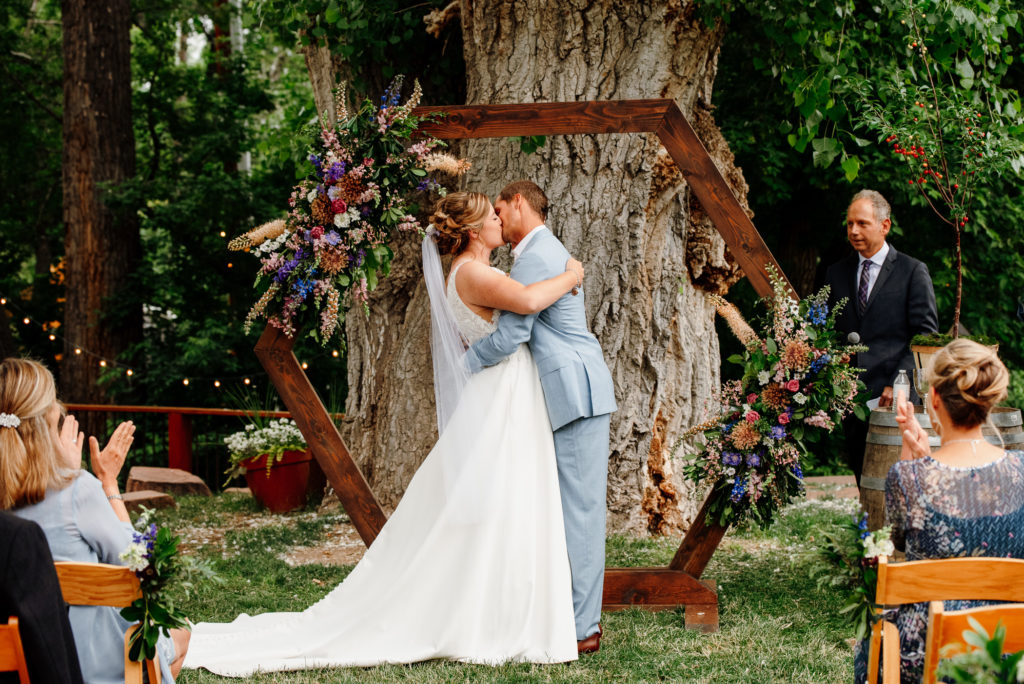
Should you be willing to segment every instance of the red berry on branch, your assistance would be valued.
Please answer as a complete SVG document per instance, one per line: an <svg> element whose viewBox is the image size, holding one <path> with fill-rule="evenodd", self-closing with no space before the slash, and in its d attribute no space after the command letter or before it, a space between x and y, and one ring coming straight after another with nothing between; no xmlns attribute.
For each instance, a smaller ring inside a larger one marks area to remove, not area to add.
<svg viewBox="0 0 1024 684"><path fill-rule="evenodd" d="M913 181L912 179L908 181L908 184L913 185L914 183L914 179Z"/></svg>
<svg viewBox="0 0 1024 684"><path fill-rule="evenodd" d="M957 190L959 188L958 184L955 184L952 186L954 190Z"/></svg>

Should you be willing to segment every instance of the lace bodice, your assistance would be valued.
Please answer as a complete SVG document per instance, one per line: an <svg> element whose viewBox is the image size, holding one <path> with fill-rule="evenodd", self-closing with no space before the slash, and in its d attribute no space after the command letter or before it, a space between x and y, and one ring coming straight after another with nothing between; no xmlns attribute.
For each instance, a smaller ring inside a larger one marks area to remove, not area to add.
<svg viewBox="0 0 1024 684"><path fill-rule="evenodd" d="M501 311L494 310L491 323L486 321L468 307L459 296L455 283L456 272L465 262L461 262L452 270L448 280L446 292L449 305L456 323L460 331L471 344L491 334L497 328L497 324ZM504 272L499 269L492 267L496 271L504 275Z"/></svg>

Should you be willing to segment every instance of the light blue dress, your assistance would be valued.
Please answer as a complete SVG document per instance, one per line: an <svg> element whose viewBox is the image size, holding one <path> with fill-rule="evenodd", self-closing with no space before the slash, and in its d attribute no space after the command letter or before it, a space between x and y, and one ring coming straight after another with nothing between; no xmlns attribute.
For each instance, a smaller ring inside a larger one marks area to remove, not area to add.
<svg viewBox="0 0 1024 684"><path fill-rule="evenodd" d="M97 478L87 471L81 471L68 486L59 490L50 490L41 502L12 511L15 515L38 524L44 530L54 561L97 562L122 565L119 555L132 541L132 525L118 519L109 504ZM124 633L131 624L120 616L120 609L106 606L70 606L69 617L84 679L89 684L124 684ZM167 637L161 637L157 645L164 680L173 683L169 667L175 656L174 643Z"/></svg>

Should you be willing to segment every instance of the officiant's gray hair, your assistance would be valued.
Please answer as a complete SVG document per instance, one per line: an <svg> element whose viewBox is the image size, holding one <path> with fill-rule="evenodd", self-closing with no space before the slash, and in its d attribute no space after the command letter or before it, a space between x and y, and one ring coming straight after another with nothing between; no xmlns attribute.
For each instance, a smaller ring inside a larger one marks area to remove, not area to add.
<svg viewBox="0 0 1024 684"><path fill-rule="evenodd" d="M850 202L850 206L860 200L868 200L872 204L875 218L879 223L890 218L891 207L882 194L877 191L869 189L863 189L855 194Z"/></svg>

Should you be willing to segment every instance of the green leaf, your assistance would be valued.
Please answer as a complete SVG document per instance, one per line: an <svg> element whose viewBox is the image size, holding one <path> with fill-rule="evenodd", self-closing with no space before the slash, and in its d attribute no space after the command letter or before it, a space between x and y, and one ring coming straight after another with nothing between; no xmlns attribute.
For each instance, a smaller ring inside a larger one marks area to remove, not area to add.
<svg viewBox="0 0 1024 684"><path fill-rule="evenodd" d="M841 145L837 139L832 137L826 138L816 138L811 141L813 152L813 162L815 167L826 168L831 165L834 160L842 150Z"/></svg>
<svg viewBox="0 0 1024 684"><path fill-rule="evenodd" d="M848 157L840 164L845 174L846 179L851 182L857 178L861 164L860 158L854 155Z"/></svg>
<svg viewBox="0 0 1024 684"><path fill-rule="evenodd" d="M766 341L766 348L769 354L773 354L777 353L778 349L777 343L775 341L773 337L768 337Z"/></svg>

